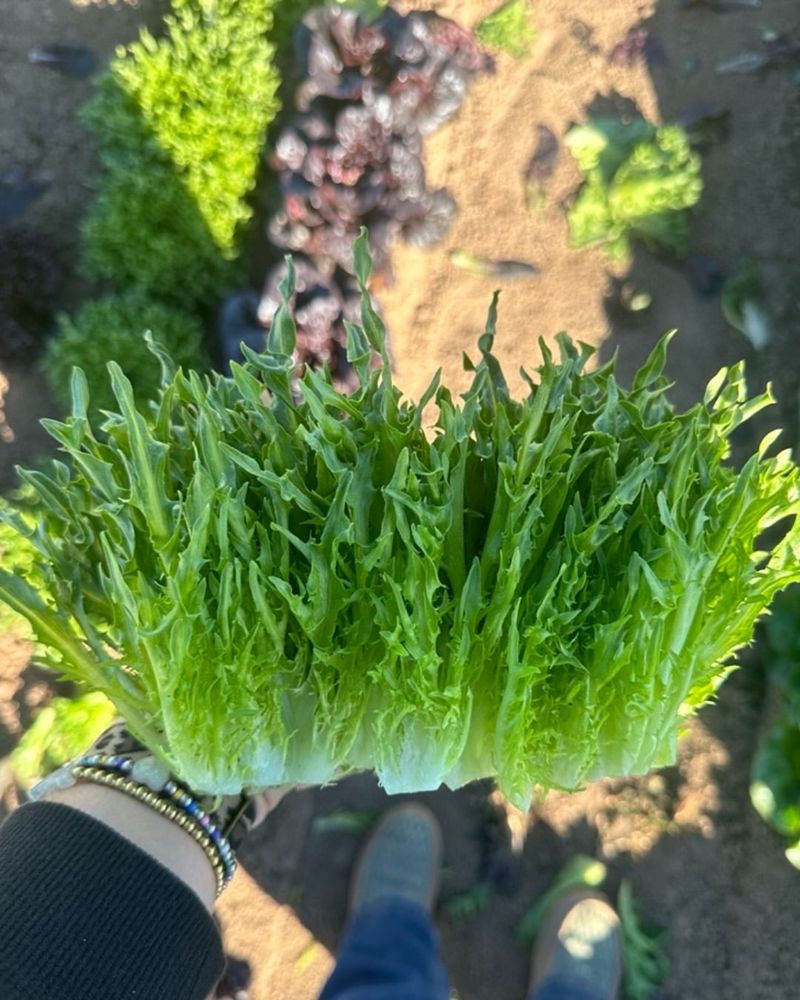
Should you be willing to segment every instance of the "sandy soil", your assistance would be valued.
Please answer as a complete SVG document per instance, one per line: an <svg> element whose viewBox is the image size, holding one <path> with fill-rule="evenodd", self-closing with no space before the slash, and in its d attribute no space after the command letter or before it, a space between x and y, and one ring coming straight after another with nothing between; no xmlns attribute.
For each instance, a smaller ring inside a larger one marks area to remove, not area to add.
<svg viewBox="0 0 800 1000"><path fill-rule="evenodd" d="M599 347L601 358L618 348L621 372L627 378L665 328L680 327L669 362L678 404L691 404L719 366L747 357L754 386L769 378L776 381L784 422L796 426L798 320L796 238L800 222L800 93L789 69L758 77L718 76L714 64L758 45L762 28L800 33L797 0L769 0L760 13L719 16L666 0L537 0L533 7L539 36L532 57L522 63L500 54L496 76L477 82L459 118L429 141L426 152L430 182L450 186L462 210L448 241L428 252L398 248L396 285L381 297L393 336L399 383L417 396L439 366L450 384L465 385L460 352L473 350L495 283L454 270L447 257L454 247L489 256L530 260L542 269L537 279L503 283L498 351L513 378L518 366L536 367L538 337L564 330ZM442 819L447 839L447 869L439 918L447 964L462 1000L511 1000L524 995L528 957L513 935L517 921L574 851L594 852L610 864L612 889L627 874L648 920L668 926L672 973L663 996L676 999L787 1000L796 994L800 963L796 940L800 878L748 803L748 771L765 700L758 656L754 653L689 730L677 766L641 779L602 782L575 796L552 795L526 817L509 811L487 783L426 797ZM700 298L680 273L641 254L631 262L631 276L656 296L652 310L635 321L622 322L603 306L611 275L624 273L596 252L569 250L563 204L577 184L574 168L563 154L542 209L532 214L525 207L522 174L535 145L535 126L545 123L560 136L597 96L615 93L631 99L649 116L670 118L699 100L732 109L730 139L707 152L707 193L695 225L694 248L733 272L746 255L761 260L776 311L782 318L773 347L759 356L722 319L717 301ZM218 909L228 948L254 969L253 1000L282 996L312 1000L328 973L343 922L346 879L359 843L357 834L320 832L313 819L341 808L380 811L387 799L369 778L355 778L334 788L296 793L287 800L243 852L243 868ZM74 115L90 88L28 67L23 54L34 44L52 40L85 40L103 55L134 34L137 23L157 21L158 3L108 6L64 0L0 0L0 162L45 166L57 176L52 190L27 219L48 231L65 254L72 252L95 160ZM11 464L40 447L31 421L48 408L29 372L8 372L7 416L17 440L0 443L0 488L8 484ZM16 639L0 644L0 757L14 742L35 684ZM605 53L629 28L643 22L665 42L671 62L657 71L609 67ZM466 921L447 916L446 901L481 880L492 888L487 909ZM405 6L432 7L469 25L491 10L495 0L421 1Z"/></svg>

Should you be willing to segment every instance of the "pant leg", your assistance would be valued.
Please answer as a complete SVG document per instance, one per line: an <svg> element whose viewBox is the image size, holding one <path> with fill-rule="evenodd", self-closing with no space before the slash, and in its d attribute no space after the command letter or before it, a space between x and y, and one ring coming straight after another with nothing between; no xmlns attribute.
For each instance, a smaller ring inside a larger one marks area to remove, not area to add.
<svg viewBox="0 0 800 1000"><path fill-rule="evenodd" d="M446 973L440 959L437 935L429 917L420 906L398 897L381 900L363 907L351 922L340 950L336 967L319 1000L448 1000L449 991Z"/></svg>
<svg viewBox="0 0 800 1000"><path fill-rule="evenodd" d="M589 983L570 977L557 975L553 975L548 977L535 993L531 994L528 1000L605 1000L605 994L598 993Z"/></svg>

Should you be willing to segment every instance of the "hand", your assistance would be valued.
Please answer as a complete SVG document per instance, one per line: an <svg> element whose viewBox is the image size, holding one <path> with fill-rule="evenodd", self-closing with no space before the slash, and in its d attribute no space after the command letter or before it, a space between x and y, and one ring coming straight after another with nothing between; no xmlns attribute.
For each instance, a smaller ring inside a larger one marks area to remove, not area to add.
<svg viewBox="0 0 800 1000"><path fill-rule="evenodd" d="M253 829L260 825L266 818L293 789L292 785L279 788L269 789L253 797L255 805L255 813L251 829Z"/></svg>
<svg viewBox="0 0 800 1000"><path fill-rule="evenodd" d="M227 837L235 852L249 832L264 821L266 817L292 789L291 785L267 790L252 796L245 793L215 799L210 796L198 795L190 789L186 789L214 820ZM150 783L154 778L163 782L167 777L166 769L150 753L127 729L123 719L119 719L103 733L87 751L87 755L99 753L127 757L137 762L137 766L151 773L143 778L133 774L135 780L143 780L153 788L158 786Z"/></svg>
<svg viewBox="0 0 800 1000"><path fill-rule="evenodd" d="M234 852L251 831L262 824L267 817L292 790L294 786L285 786L266 790L251 797L245 795L241 797L225 798L216 810L216 815L232 817L239 813L228 836Z"/></svg>

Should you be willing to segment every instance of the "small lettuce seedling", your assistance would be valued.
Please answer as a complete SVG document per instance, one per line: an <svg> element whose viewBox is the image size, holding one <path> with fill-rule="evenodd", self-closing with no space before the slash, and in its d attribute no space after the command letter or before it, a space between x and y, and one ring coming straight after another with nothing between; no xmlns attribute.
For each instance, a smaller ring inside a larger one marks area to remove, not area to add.
<svg viewBox="0 0 800 1000"><path fill-rule="evenodd" d="M688 250L690 211L700 200L703 188L700 156L692 150L686 131L678 125L655 126L640 116L629 122L608 118L594 118L569 130L565 142L578 164L585 181L567 215L574 247L597 245L612 259L620 259L628 255L636 241L655 252L684 256Z"/></svg>

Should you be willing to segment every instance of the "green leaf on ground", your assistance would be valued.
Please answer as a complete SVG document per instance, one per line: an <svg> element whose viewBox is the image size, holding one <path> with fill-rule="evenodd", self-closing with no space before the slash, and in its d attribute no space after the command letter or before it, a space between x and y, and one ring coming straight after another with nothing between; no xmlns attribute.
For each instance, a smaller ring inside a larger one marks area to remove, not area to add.
<svg viewBox="0 0 800 1000"><path fill-rule="evenodd" d="M73 698L55 698L39 712L33 724L24 734L11 756L11 764L19 784L28 789L43 777L87 750L98 736L112 723L117 714L113 704L102 694L95 692Z"/></svg>
<svg viewBox="0 0 800 1000"><path fill-rule="evenodd" d="M377 820L379 814L374 811L356 811L345 809L340 809L328 815L317 817L312 821L312 828L315 833L347 832L362 833L371 828Z"/></svg>
<svg viewBox="0 0 800 1000"><path fill-rule="evenodd" d="M661 945L665 933L663 929L653 929L643 924L636 908L630 883L626 878L620 884L617 908L622 930L624 971L623 990L626 1000L649 1000L663 985L669 973L670 963Z"/></svg>
<svg viewBox="0 0 800 1000"><path fill-rule="evenodd" d="M443 906L443 911L449 919L456 921L465 921L473 918L485 909L489 903L492 893L492 885L484 880L476 883L464 892L454 895Z"/></svg>
<svg viewBox="0 0 800 1000"><path fill-rule="evenodd" d="M532 944L547 912L554 902L566 893L576 889L598 889L603 883L607 875L607 868L601 861L584 855L577 855L569 861L559 874L553 884L526 913L519 924L517 932L518 937L527 944Z"/></svg>

